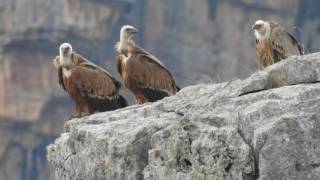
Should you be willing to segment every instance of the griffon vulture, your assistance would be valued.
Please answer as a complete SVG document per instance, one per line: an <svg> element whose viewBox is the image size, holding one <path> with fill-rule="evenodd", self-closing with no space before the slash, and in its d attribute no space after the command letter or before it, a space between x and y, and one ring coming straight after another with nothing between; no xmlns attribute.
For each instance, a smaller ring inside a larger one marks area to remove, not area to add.
<svg viewBox="0 0 320 180"><path fill-rule="evenodd" d="M72 47L69 43L63 43L59 49L59 55L53 61L54 65L58 71L58 77L59 83L63 88L72 98L75 102L75 107L76 115L79 116L90 114L96 112L101 112L121 108L127 106L127 101L119 94L119 90L121 87L121 83L119 82L105 70L99 67L75 52L73 52Z"/></svg>
<svg viewBox="0 0 320 180"><path fill-rule="evenodd" d="M256 40L256 52L259 60L260 68L263 69L270 65L294 55L300 55L304 54L303 49L295 38L276 22L259 20L251 27L254 31L255 36Z"/></svg>
<svg viewBox="0 0 320 180"><path fill-rule="evenodd" d="M120 37L120 41L116 45L116 49L119 54L118 56L117 63L118 71L123 78L124 84L127 88L133 92L137 104L141 104L145 102L153 102L161 99L167 96L175 95L179 88L175 82L174 78L168 70L161 61L140 47L136 45L132 39L134 35L139 31L132 26L126 25L121 28Z"/></svg>

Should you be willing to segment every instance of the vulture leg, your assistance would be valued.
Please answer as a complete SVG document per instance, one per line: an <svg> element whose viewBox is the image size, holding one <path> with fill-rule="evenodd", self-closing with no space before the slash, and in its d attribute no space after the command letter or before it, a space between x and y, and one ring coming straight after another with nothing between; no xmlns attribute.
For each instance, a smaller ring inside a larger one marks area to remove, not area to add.
<svg viewBox="0 0 320 180"><path fill-rule="evenodd" d="M139 94L136 94L135 97L136 104L141 104L145 103L145 99L143 95Z"/></svg>
<svg viewBox="0 0 320 180"><path fill-rule="evenodd" d="M87 112L80 112L80 116L79 114L80 118L82 117L89 116L91 114Z"/></svg>
<svg viewBox="0 0 320 180"><path fill-rule="evenodd" d="M81 109L79 105L76 103L75 106L75 112L73 113L72 114L68 119L69 120L76 118L79 118L81 113Z"/></svg>
<svg viewBox="0 0 320 180"><path fill-rule="evenodd" d="M87 112L77 112L73 114L69 117L70 118L67 120L71 120L75 118L81 118L87 116L89 116L91 114Z"/></svg>
<svg viewBox="0 0 320 180"><path fill-rule="evenodd" d="M81 115L81 112L76 112L72 114L68 119L69 120L71 120L75 118L80 118L81 117L80 113Z"/></svg>
<svg viewBox="0 0 320 180"><path fill-rule="evenodd" d="M75 108L75 112L70 116L68 120L72 120L71 119L84 117L90 115L90 113L88 112L83 112L82 107L81 109L81 105L80 107L76 102Z"/></svg>

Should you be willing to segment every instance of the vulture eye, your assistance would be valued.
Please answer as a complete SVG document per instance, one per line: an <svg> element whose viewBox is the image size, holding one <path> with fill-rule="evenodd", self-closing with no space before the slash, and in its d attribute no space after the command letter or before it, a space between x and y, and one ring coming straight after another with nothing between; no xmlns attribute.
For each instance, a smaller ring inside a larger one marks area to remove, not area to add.
<svg viewBox="0 0 320 180"><path fill-rule="evenodd" d="M136 34L137 32L137 30L135 29L127 29L126 32L130 34Z"/></svg>
<svg viewBox="0 0 320 180"><path fill-rule="evenodd" d="M257 24L254 26L255 27L253 28L258 30L262 28L264 26L261 24Z"/></svg>

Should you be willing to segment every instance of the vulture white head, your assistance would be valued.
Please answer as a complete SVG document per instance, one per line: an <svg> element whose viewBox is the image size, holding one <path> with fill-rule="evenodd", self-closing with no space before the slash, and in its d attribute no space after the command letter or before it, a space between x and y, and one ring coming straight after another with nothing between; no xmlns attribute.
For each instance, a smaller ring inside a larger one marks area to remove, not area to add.
<svg viewBox="0 0 320 180"><path fill-rule="evenodd" d="M252 27L252 28L254 31L254 32L256 39L260 40L269 38L270 36L270 31L271 33L270 27L270 23L266 21L261 20L257 20Z"/></svg>
<svg viewBox="0 0 320 180"><path fill-rule="evenodd" d="M120 33L120 41L122 42L131 40L133 36L137 33L138 33L138 31L135 27L128 25L126 25L122 27Z"/></svg>
<svg viewBox="0 0 320 180"><path fill-rule="evenodd" d="M72 47L70 43L64 43L60 45L59 49L60 61L60 65L65 66L69 66L73 64L72 62L72 58L71 57L73 51Z"/></svg>

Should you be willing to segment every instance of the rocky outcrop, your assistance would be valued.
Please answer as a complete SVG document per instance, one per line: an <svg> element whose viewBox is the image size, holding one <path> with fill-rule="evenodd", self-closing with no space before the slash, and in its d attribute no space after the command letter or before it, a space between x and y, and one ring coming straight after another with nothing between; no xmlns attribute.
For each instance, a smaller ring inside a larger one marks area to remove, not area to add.
<svg viewBox="0 0 320 180"><path fill-rule="evenodd" d="M52 145L48 146L48 159L54 167L57 179L116 179L181 180L203 179L214 180L243 180L296 179L317 180L320 175L320 85L320 54L311 54L300 57L296 56L280 62L243 80L235 80L219 84L205 84L187 87L183 89L175 96L166 98L160 101L139 106L134 106L110 112L100 113L79 119L70 120L65 125L65 131Z"/></svg>

